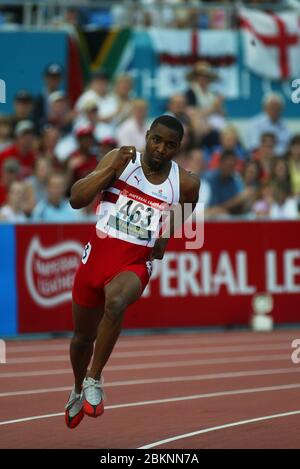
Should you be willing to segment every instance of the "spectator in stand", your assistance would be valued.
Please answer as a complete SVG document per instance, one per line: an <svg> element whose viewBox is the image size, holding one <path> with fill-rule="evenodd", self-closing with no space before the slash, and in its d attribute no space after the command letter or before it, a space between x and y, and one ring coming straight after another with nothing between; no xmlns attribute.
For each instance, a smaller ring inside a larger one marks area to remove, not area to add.
<svg viewBox="0 0 300 469"><path fill-rule="evenodd" d="M33 98L31 94L26 90L20 90L15 94L14 105L14 113L11 118L12 122L13 132L16 126L20 121L27 120L33 120Z"/></svg>
<svg viewBox="0 0 300 469"><path fill-rule="evenodd" d="M211 190L210 185L207 180L202 176L205 170L205 166L204 155L202 151L195 148L188 152L184 162L184 169L192 172L198 176L201 182L199 192L199 197L198 202L204 204L205 207L207 207L211 198ZM196 207L196 216L199 215Z"/></svg>
<svg viewBox="0 0 300 469"><path fill-rule="evenodd" d="M242 171L244 162L248 153L245 150L242 146L239 139L238 133L235 127L231 125L225 127L222 131L220 135L220 143L211 154L211 157L207 151L206 156L208 163L208 169L215 169L219 167L220 159L223 152L229 150L234 152L237 156L237 164L236 171Z"/></svg>
<svg viewBox="0 0 300 469"><path fill-rule="evenodd" d="M110 151L111 151L117 147L118 145L118 143L116 139L111 137L106 137L108 138L105 138L100 141L100 145L99 160L102 159L103 156Z"/></svg>
<svg viewBox="0 0 300 469"><path fill-rule="evenodd" d="M94 129L98 123L98 99L94 97L89 97L91 98L84 99L82 104L80 106L80 110L77 115L76 120L75 118L74 128L79 128L85 126L92 126Z"/></svg>
<svg viewBox="0 0 300 469"><path fill-rule="evenodd" d="M32 196L34 201L34 205L46 199L47 191L47 187L48 177L51 172L52 168L51 160L44 156L40 156L36 159L34 167L34 171L32 175L25 179L25 181L32 193Z"/></svg>
<svg viewBox="0 0 300 469"><path fill-rule="evenodd" d="M178 119L186 129L187 128L192 125L191 124L191 119L188 113L187 112L187 103L186 98L184 95L180 94L174 94L170 99L168 103L166 114L170 115Z"/></svg>
<svg viewBox="0 0 300 469"><path fill-rule="evenodd" d="M119 127L116 132L116 136L118 141L119 146L130 145L135 146L138 151L143 151L145 144L145 137L148 127L146 121L148 109L148 105L147 102L141 99L137 99L133 101L132 108L132 112L131 116L122 123Z"/></svg>
<svg viewBox="0 0 300 469"><path fill-rule="evenodd" d="M64 11L64 15L63 22L64 23L77 29L81 27L81 17L80 10L77 9L73 7L69 7Z"/></svg>
<svg viewBox="0 0 300 469"><path fill-rule="evenodd" d="M36 99L34 104L33 119L37 126L39 131L42 129L45 123L48 119L49 109L49 98L50 94L56 91L59 91L61 87L63 76L63 72L62 68L59 64L53 63L47 66L44 73L44 80L45 84L44 88L42 92Z"/></svg>
<svg viewBox="0 0 300 469"><path fill-rule="evenodd" d="M295 197L291 197L286 188L285 185L275 185L274 192L274 199L275 199L270 208L270 219L297 219L299 215L298 212L298 206L297 201Z"/></svg>
<svg viewBox="0 0 300 469"><path fill-rule="evenodd" d="M186 97L190 115L194 118L198 118L202 136L202 146L211 148L219 143L219 132L226 124L224 116L225 114L223 106L223 97L212 91L210 86L212 82L216 81L218 77L211 67L209 63L202 61L196 63L187 77L190 82L190 86L186 93Z"/></svg>
<svg viewBox="0 0 300 469"><path fill-rule="evenodd" d="M176 4L181 3L181 0L172 0L166 3L165 0L140 0L144 8L138 8L134 7L132 14L135 19L135 23L142 24L147 27L152 26L160 26L175 27L175 21L177 9L172 8L171 2Z"/></svg>
<svg viewBox="0 0 300 469"><path fill-rule="evenodd" d="M293 137L290 143L289 149L287 155L287 157L289 168L291 183L291 189L294 195L300 197L300 134Z"/></svg>
<svg viewBox="0 0 300 469"><path fill-rule="evenodd" d="M39 202L34 209L32 217L32 220L38 222L43 222L47 221L54 222L79 221L82 220L82 212L78 210L74 210L70 205L68 199L65 198L66 184L66 178L64 174L56 172L49 175L47 185L47 195L46 199Z"/></svg>
<svg viewBox="0 0 300 469"><path fill-rule="evenodd" d="M97 101L93 98L89 98L84 101L81 107L81 111L77 113L77 117L76 117L72 132L61 138L55 148L55 153L60 165L64 165L71 155L78 150L78 141L76 137L76 132L83 128L92 128L95 141L99 144L103 139L112 138L114 133L112 125L100 121L98 116L99 108Z"/></svg>
<svg viewBox="0 0 300 469"><path fill-rule="evenodd" d="M21 168L21 175L22 177L30 175L32 173L34 164L36 157L36 153L34 147L34 124L30 121L22 121L17 124L15 131L15 142L0 153L0 174L1 172L1 168L3 163L6 159L11 157L15 158L19 161Z"/></svg>
<svg viewBox="0 0 300 469"><path fill-rule="evenodd" d="M0 207L6 202L9 188L13 181L19 181L20 177L21 170L19 162L13 158L9 158L4 161L2 170L2 174L0 180Z"/></svg>
<svg viewBox="0 0 300 469"><path fill-rule="evenodd" d="M261 181L262 169L260 164L259 161L255 160L247 160L245 163L242 174L243 182L244 180L245 187L252 187L256 190L259 190L261 185Z"/></svg>
<svg viewBox="0 0 300 469"><path fill-rule="evenodd" d="M110 138L104 139L99 147L94 137L93 129L90 127L84 127L77 130L76 135L79 147L69 158L67 169L69 182L67 194L68 194L73 183L74 183L79 179L83 178L93 171L102 157L117 146L117 142ZM101 193L93 200L91 204L83 209L84 216L90 218L95 218L97 209L101 197Z"/></svg>
<svg viewBox="0 0 300 469"><path fill-rule="evenodd" d="M288 164L285 158L277 158L273 160L272 165L271 176L271 180L274 185L285 189L286 193L291 196L291 184Z"/></svg>
<svg viewBox="0 0 300 469"><path fill-rule="evenodd" d="M15 181L10 184L8 192L7 204L0 208L0 220L15 223L21 222L22 223L26 222L27 220L23 207L24 206L25 186L23 182L19 181Z"/></svg>
<svg viewBox="0 0 300 469"><path fill-rule="evenodd" d="M219 168L207 175L207 180L210 185L211 193L211 197L209 202L209 206L206 211L206 215L210 217L222 215L235 214L240 214L244 213L244 207L245 203L249 197L253 197L254 192L253 188L246 188L239 174L237 174L235 170L237 158L233 151L227 150L221 156Z"/></svg>
<svg viewBox="0 0 300 469"><path fill-rule="evenodd" d="M196 145L201 139L201 128L199 124L199 119L195 117L195 113L189 113L187 107L186 97L181 94L175 94L170 98L166 112L166 114L170 115L176 118L181 122L183 126L185 131L183 139L183 142L181 142L181 147L188 147L190 148Z"/></svg>
<svg viewBox="0 0 300 469"><path fill-rule="evenodd" d="M283 155L286 151L291 137L291 133L286 124L282 118L282 115L284 107L284 102L282 97L278 94L272 93L266 95L263 101L263 112L252 119L248 127L247 138L247 143L249 151L253 151L259 147L259 143L263 134L266 133L273 133L276 137L276 145L274 149L275 156Z"/></svg>
<svg viewBox="0 0 300 469"><path fill-rule="evenodd" d="M72 124L74 116L74 113L70 110L67 98L64 92L60 91L55 91L49 95L49 107L48 112L47 123L55 127L59 130L62 135L68 134L72 129Z"/></svg>
<svg viewBox="0 0 300 469"><path fill-rule="evenodd" d="M262 168L262 172L261 179L266 182L270 179L271 175L272 167L272 163L275 158L275 154L274 151L276 143L276 137L273 133L268 132L261 134L260 146L254 151L252 155L253 159L259 162Z"/></svg>
<svg viewBox="0 0 300 469"><path fill-rule="evenodd" d="M93 130L95 140L98 142L105 138L109 138L113 136L113 128L110 124L103 122L99 121L98 113L100 112L100 106L95 99L92 98L85 100L81 108L81 111L78 115L75 121L74 127L75 131L84 127L91 127L95 130Z"/></svg>
<svg viewBox="0 0 300 469"><path fill-rule="evenodd" d="M252 207L254 203L257 199L260 193L262 169L259 162L255 160L248 160L245 164L243 169L242 176L245 187L250 189L249 197L245 199L244 206L244 212L247 213L251 212Z"/></svg>
<svg viewBox="0 0 300 469"><path fill-rule="evenodd" d="M102 122L107 123L112 125L112 121L117 114L118 110L118 103L117 99L114 95L109 92L109 82L108 75L104 72L99 72L94 74L90 83L88 90L83 93L78 99L75 106L76 110L78 113L82 112L87 101L91 101L92 100L96 102L98 110L98 122Z"/></svg>
<svg viewBox="0 0 300 469"><path fill-rule="evenodd" d="M84 127L76 131L76 136L78 143L78 149L70 155L70 158L68 159L67 166L69 177L69 189L77 180L85 177L96 168L98 162L97 157L98 150L96 144L93 134L93 127Z"/></svg>
<svg viewBox="0 0 300 469"><path fill-rule="evenodd" d="M114 87L114 96L116 97L118 108L117 113L114 119L114 125L119 125L130 116L132 109L132 103L133 99L132 95L133 89L133 80L130 75L122 74L124 75L119 75L116 79Z"/></svg>
<svg viewBox="0 0 300 469"><path fill-rule="evenodd" d="M7 116L3 115L0 115L0 153L12 144L12 134L13 136L11 119Z"/></svg>
<svg viewBox="0 0 300 469"><path fill-rule="evenodd" d="M268 218L270 215L270 210L272 205L274 201L274 185L270 182L264 182L261 187L256 201L253 203L251 211L254 216L258 218Z"/></svg>
<svg viewBox="0 0 300 469"><path fill-rule="evenodd" d="M57 146L61 136L60 130L52 125L46 125L42 131L41 138L39 144L39 153L44 157L48 159L51 165L58 166L59 164L57 160L56 150L56 146Z"/></svg>

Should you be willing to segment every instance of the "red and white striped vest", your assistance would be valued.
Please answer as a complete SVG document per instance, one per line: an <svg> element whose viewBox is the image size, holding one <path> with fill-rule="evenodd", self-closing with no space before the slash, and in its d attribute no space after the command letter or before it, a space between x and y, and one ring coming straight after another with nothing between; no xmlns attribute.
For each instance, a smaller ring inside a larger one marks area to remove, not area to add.
<svg viewBox="0 0 300 469"><path fill-rule="evenodd" d="M119 177L114 184L102 192L102 199L99 206L99 219L96 226L97 230L131 243L151 247L154 245L155 240L158 235L161 216L161 212L168 206L179 204L180 192L179 169L177 163L173 162L168 176L162 184L153 184L146 178L141 165L141 154L137 153L135 162L130 162Z"/></svg>

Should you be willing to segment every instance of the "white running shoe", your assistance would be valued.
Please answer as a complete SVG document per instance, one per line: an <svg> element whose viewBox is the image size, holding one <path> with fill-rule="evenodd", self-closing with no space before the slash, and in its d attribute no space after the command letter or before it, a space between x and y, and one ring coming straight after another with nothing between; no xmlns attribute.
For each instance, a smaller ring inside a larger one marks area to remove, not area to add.
<svg viewBox="0 0 300 469"><path fill-rule="evenodd" d="M83 398L82 394L83 393L79 394L76 393L74 388L73 388L70 395L69 399L65 407L65 417L66 425L70 428L72 429L78 426L84 416L83 403Z"/></svg>
<svg viewBox="0 0 300 469"><path fill-rule="evenodd" d="M97 417L101 415L104 411L104 406L103 401L105 397L104 391L101 386L103 385L103 379L99 380L96 380L90 377L86 377L83 382L82 392L83 396L83 405L84 413L92 417Z"/></svg>

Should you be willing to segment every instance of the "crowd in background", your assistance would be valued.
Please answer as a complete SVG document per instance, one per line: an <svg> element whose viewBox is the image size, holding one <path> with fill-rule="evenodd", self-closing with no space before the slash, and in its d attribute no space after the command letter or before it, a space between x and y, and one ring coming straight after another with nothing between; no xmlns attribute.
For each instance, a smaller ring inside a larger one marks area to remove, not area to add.
<svg viewBox="0 0 300 469"><path fill-rule="evenodd" d="M190 28L195 27L203 29L216 29L233 28L238 25L235 7L236 2L232 0L179 0L134 0L123 2L119 0L95 0L76 2L77 6L71 7L59 2L55 5L49 0L44 0L43 14L45 14L44 23L54 27L61 27L65 25L71 25L80 28L91 27L110 28L115 25L128 26L132 25L145 27L160 26L171 28ZM18 26L24 22L24 2L20 1L19 5L8 2L0 6L0 25ZM285 6L285 0L244 0L243 4L266 9ZM32 10L32 19L38 24L40 20L37 6Z"/></svg>
<svg viewBox="0 0 300 469"><path fill-rule="evenodd" d="M144 148L146 131L149 127L148 103L133 94L133 79L128 75L118 75L112 83L104 72L94 73L87 88L72 108L61 86L64 72L59 64L50 64L44 72L44 87L38 96L33 96L26 90L19 90L15 97L13 115L0 115L0 219L13 222L40 221L67 221L86 220L96 217L99 199L83 210L73 210L69 204L68 198L72 184L92 171L104 155L113 148L124 145L133 145L141 152ZM246 138L242 139L237 129L229 121L222 97L212 91L211 84L218 78L207 62L197 62L187 76L187 93L172 95L164 112L179 118L185 129L181 150L175 160L184 168L197 174L201 181L200 200L204 205L206 218L222 218L237 215L249 218L294 219L299 217L300 201L300 134L292 134L282 116L284 105L282 98L274 93L264 97L261 113L249 119Z"/></svg>

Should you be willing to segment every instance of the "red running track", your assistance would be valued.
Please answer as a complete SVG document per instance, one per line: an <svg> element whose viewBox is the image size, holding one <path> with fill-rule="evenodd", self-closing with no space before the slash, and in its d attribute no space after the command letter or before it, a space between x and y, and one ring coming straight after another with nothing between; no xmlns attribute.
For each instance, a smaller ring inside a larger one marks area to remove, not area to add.
<svg viewBox="0 0 300 469"><path fill-rule="evenodd" d="M202 333L121 337L104 372L107 399L104 415L97 419L86 417L76 429L70 430L64 424L63 409L73 383L68 354L68 340L61 339L7 342L7 363L0 366L0 448L93 448L97 449L130 448L184 449L223 448L300 448L300 364L294 364L291 359L293 339L300 339L300 330L287 330L268 333L236 332Z"/></svg>

